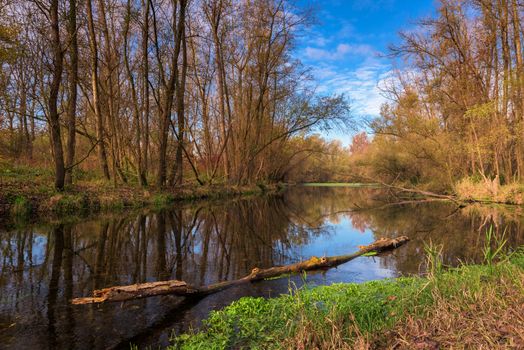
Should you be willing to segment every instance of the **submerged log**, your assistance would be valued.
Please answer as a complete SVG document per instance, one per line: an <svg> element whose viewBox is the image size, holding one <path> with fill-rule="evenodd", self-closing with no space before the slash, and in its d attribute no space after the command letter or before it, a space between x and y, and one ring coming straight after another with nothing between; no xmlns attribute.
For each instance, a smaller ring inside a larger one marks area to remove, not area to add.
<svg viewBox="0 0 524 350"><path fill-rule="evenodd" d="M192 286L183 281L174 280L143 283L125 286L115 286L93 291L93 297L74 298L71 302L76 305L109 302L117 302L162 295L195 296L203 296L223 290L232 286L277 277L284 275L306 271L325 269L335 267L368 253L374 252L378 253L396 248L407 242L409 238L405 236L391 239L387 238L382 238L367 246L360 246L358 251L352 254L332 257L313 257L308 260L289 265L268 268L264 269L254 268L249 275L236 280L226 281L206 286Z"/></svg>

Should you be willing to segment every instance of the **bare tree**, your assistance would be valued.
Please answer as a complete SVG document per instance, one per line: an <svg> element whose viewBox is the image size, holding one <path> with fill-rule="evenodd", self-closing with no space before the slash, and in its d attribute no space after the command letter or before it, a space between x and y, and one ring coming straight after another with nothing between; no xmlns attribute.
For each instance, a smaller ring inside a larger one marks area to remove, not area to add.
<svg viewBox="0 0 524 350"><path fill-rule="evenodd" d="M60 118L58 110L58 96L62 79L63 63L63 54L60 37L59 18L59 0L51 0L49 11L50 29L50 42L52 53L52 78L49 90L48 113L48 118L50 126L50 132L55 168L55 187L60 190L64 189L65 169L60 126Z"/></svg>

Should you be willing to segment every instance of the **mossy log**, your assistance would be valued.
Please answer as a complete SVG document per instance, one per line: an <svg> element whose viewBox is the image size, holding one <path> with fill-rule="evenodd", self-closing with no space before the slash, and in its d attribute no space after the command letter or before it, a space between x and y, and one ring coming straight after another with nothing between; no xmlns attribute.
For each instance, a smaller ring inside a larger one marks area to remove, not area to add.
<svg viewBox="0 0 524 350"><path fill-rule="evenodd" d="M93 291L93 297L74 298L71 302L76 305L109 302L117 302L162 295L195 296L204 296L230 287L236 285L248 283L289 274L298 273L305 271L324 269L335 267L368 253L373 252L378 253L396 248L407 242L409 238L405 236L391 239L387 238L382 238L367 246L360 246L357 252L347 255L328 257L313 257L308 260L289 265L268 268L264 269L254 268L248 276L235 280L225 281L205 286L192 286L183 281L173 280L143 283L124 286L115 286Z"/></svg>

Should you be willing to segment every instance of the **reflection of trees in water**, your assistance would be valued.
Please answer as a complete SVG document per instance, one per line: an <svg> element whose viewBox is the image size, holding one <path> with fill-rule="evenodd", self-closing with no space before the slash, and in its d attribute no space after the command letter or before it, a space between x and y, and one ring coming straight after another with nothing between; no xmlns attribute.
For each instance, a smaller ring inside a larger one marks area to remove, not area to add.
<svg viewBox="0 0 524 350"><path fill-rule="evenodd" d="M444 246L443 259L446 264L455 265L460 261L467 262L479 262L482 258L482 249L485 244L485 232L492 224L496 235L500 237L505 229L508 246L516 247L524 244L523 224L524 216L520 207L492 207L480 205L473 205L458 209L451 203L438 201L418 204L392 205L375 199L384 197L383 190L370 188L356 190L352 188L306 187L290 193L286 198L287 205L302 216L311 227L326 225L327 221L334 224L339 223L342 218L349 218L354 228L362 232L368 229L374 234L375 238L406 235L413 240L401 249L385 256L381 260L387 267L405 273L417 273L424 256L424 242Z"/></svg>
<svg viewBox="0 0 524 350"><path fill-rule="evenodd" d="M508 246L518 246L524 244L524 236L522 232L523 217L511 211L505 211L493 208L489 210L479 205L475 210L472 206L458 209L451 203L437 202L392 206L374 210L359 211L349 214L354 222L365 222L376 238L383 237L394 237L405 234L413 240L409 244L390 255L385 256L383 260L387 267L394 268L403 273L417 273L424 254L424 243L431 243L443 246L443 259L445 264L456 265L460 262L482 262L482 249L485 243L485 231L493 224L495 234L500 237L505 229L508 240Z"/></svg>
<svg viewBox="0 0 524 350"><path fill-rule="evenodd" d="M0 288L17 290L30 279L42 280L52 279L55 265L62 259L64 279L71 282L74 277L76 295L105 286L171 278L183 279L196 284L204 284L226 279L236 278L249 272L254 266L265 267L286 263L295 258L290 255L293 247L309 243L312 237L331 234L329 223L335 224L345 217L351 219L353 227L361 231L369 228L377 238L408 235L414 242L383 260L389 265L396 265L400 271L416 272L423 253L423 241L444 245L444 259L447 264L456 264L458 260L479 260L486 230L492 223L499 236L506 226L510 246L522 244L523 238L521 232L522 217L519 213L481 206L470 206L456 211L452 205L440 202L411 205L389 206L374 210L349 211L378 205L370 199L377 190L371 189L359 190L339 188L302 188L287 194L284 199L276 197L258 198L247 201L235 201L223 206L207 206L196 208L180 208L127 218L106 219L72 226L62 225L62 229L52 228L26 229L3 233L0 242L1 254ZM73 294L72 281L67 290L68 296Z"/></svg>
<svg viewBox="0 0 524 350"><path fill-rule="evenodd" d="M444 246L443 259L446 264L455 265L460 262L480 262L482 258L482 249L485 244L485 232L492 224L496 235L500 237L505 229L508 246L516 247L524 244L523 224L524 218L521 207L492 207L480 205L473 205L458 209L451 203L438 201L418 204L392 205L373 199L383 197L383 190L369 188L356 190L352 188L304 187L290 193L286 198L286 205L303 220L297 220L313 227L322 227L328 222L336 224L343 218L349 218L354 228L362 232L369 228L376 238L406 235L412 238L412 242L401 249L381 258L386 267L405 273L417 273L424 256L424 242Z"/></svg>
<svg viewBox="0 0 524 350"><path fill-rule="evenodd" d="M92 290L107 286L173 278L180 279L196 284L205 284L246 275L253 267L268 267L285 263L291 259L288 255L291 246L308 242L312 234L321 234L322 227L312 229L288 209L281 197L266 197L231 202L224 205L205 205L201 207L177 208L129 217L104 218L75 225L61 224L50 227L30 227L0 234L0 296L0 328L15 323L14 327L8 330L13 336L10 341L30 347L32 340L13 335L24 333L24 327L40 328L38 332L31 331L35 343L47 343L52 349L77 340L79 329L85 343L95 346L100 340L94 327L107 323L114 324L124 311L110 305L98 310L94 308L73 309L68 302L73 296L88 295ZM145 323L133 322L134 327L144 327ZM0 338L5 341L8 333L4 333Z"/></svg>
<svg viewBox="0 0 524 350"><path fill-rule="evenodd" d="M375 205L373 198L380 190L369 188L358 189L341 187L298 187L287 194L285 200L286 204L291 210L301 221L312 227L322 227L328 221L333 224L339 223L342 218L348 216L348 210L363 207L371 207Z"/></svg>
<svg viewBox="0 0 524 350"><path fill-rule="evenodd" d="M330 235L334 233L332 225L339 224L343 218L352 218L349 210L364 207L370 207L374 205L373 197L380 191L371 188L359 189L339 187L334 188L326 187L298 187L289 192L285 195L284 208L291 219L290 236L294 232L299 232L298 237L307 238L311 236L322 236L328 239ZM356 228L364 232L366 225L365 221ZM293 243L307 244L307 241L294 241ZM303 234L310 231L310 234Z"/></svg>

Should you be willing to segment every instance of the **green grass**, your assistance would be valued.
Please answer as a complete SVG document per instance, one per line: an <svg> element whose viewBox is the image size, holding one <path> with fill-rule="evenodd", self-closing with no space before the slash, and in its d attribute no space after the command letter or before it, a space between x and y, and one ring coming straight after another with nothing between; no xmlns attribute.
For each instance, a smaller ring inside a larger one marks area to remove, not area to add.
<svg viewBox="0 0 524 350"><path fill-rule="evenodd" d="M294 348L301 344L306 348L354 348L360 340L380 339L383 333L410 318L423 319L439 300L449 300L461 305L479 304L478 295L505 295L506 291L497 291L497 293L483 293L489 288L497 288L501 279L509 280L510 289L523 295L524 249L511 257L491 266L485 265L464 266L431 274L426 277L408 277L369 282L361 284L339 284L295 291L290 294L271 299L249 297L240 299L222 310L212 312L201 330L174 337L171 349L227 349L231 348L264 349Z"/></svg>
<svg viewBox="0 0 524 350"><path fill-rule="evenodd" d="M424 283L423 279L401 278L394 280L369 282L364 284L337 284L299 291L273 299L253 298L242 298L221 311L213 312L204 323L204 331L193 334L187 334L176 338L173 349L180 347L184 349L221 349L243 347L254 349L267 349L276 348L288 338L294 337L302 325L307 324L311 327L322 328L326 325L323 320L328 317L336 318L353 316L361 331L371 332L393 325L403 311L408 309L413 311L420 302L430 303L430 296L428 291L420 293L423 289Z"/></svg>
<svg viewBox="0 0 524 350"><path fill-rule="evenodd" d="M25 165L15 165L8 161L0 159L0 177L1 177L7 180L13 179L16 180L22 180L33 181L41 179L45 179L45 180L53 178L53 174L51 170L42 168L29 166Z"/></svg>
<svg viewBox="0 0 524 350"><path fill-rule="evenodd" d="M175 198L172 194L167 194L159 193L161 194L157 194L153 195L152 200L153 205L158 208L166 206L173 203L176 199Z"/></svg>

